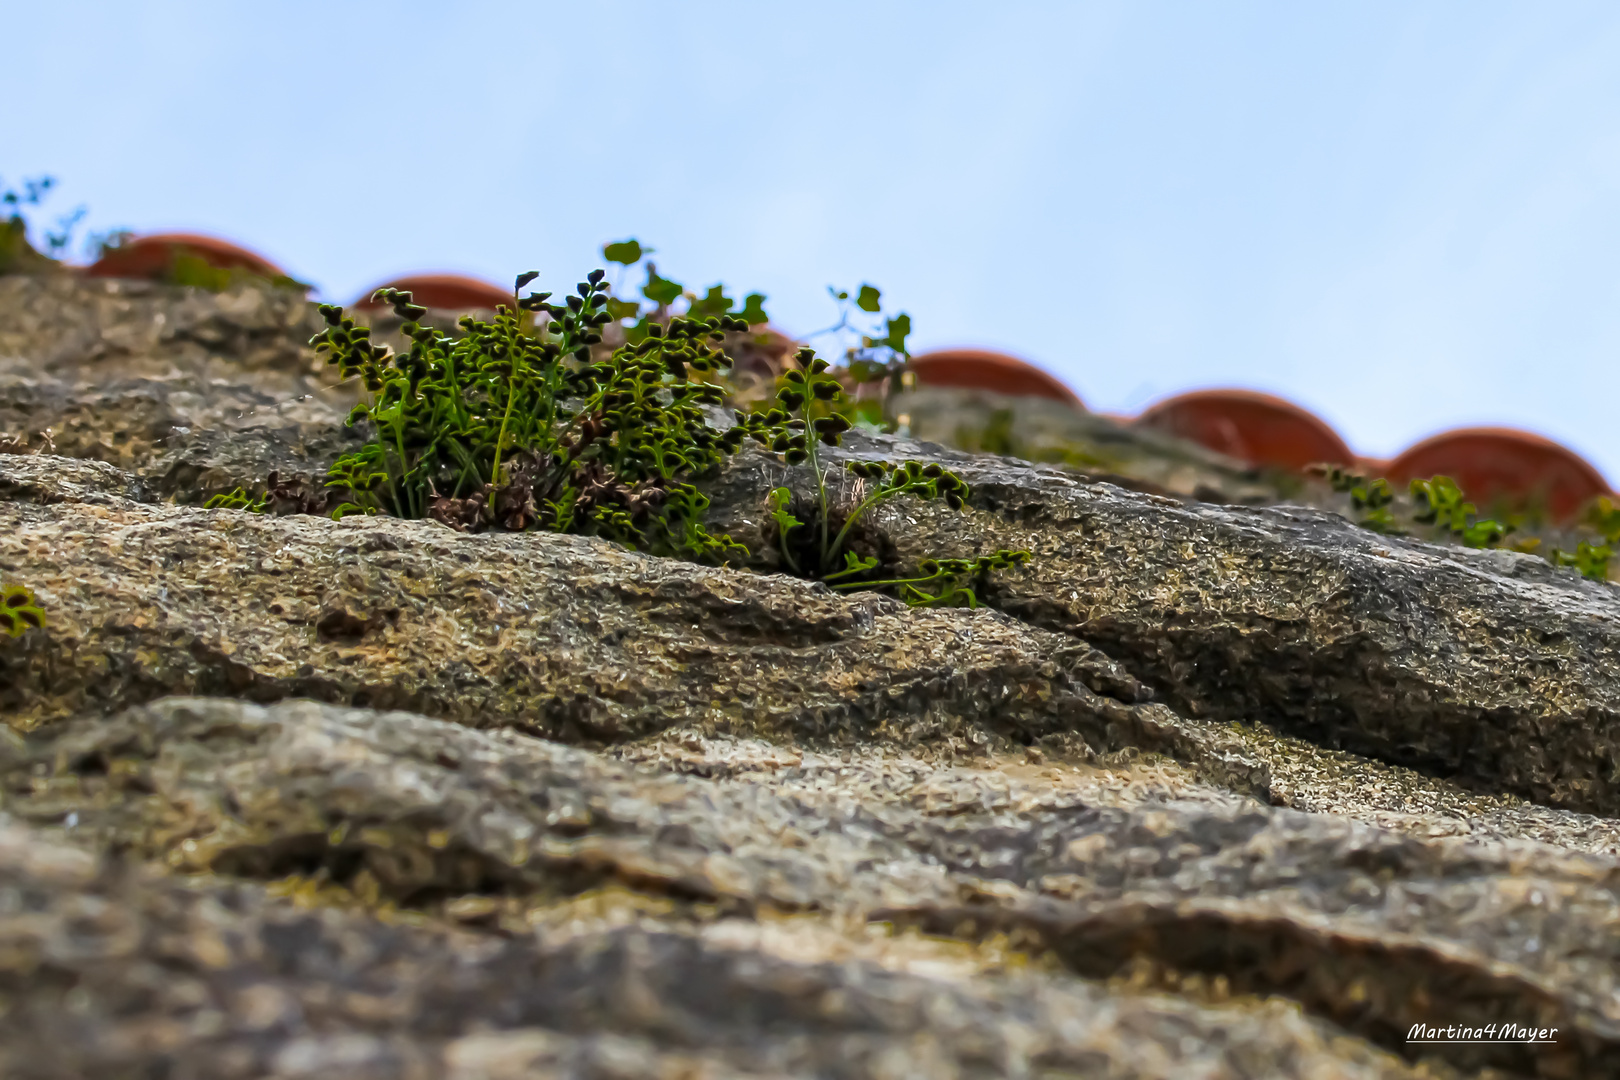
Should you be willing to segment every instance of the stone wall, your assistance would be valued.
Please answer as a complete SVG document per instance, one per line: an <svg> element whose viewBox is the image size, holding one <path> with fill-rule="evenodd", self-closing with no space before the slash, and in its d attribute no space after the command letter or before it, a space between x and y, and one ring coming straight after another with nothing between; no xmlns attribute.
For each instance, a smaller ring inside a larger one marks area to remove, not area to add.
<svg viewBox="0 0 1620 1080"><path fill-rule="evenodd" d="M353 1077L1599 1076L1620 1073L1620 964L1607 944L1620 913L1619 592L1533 558L1378 537L1320 509L1225 506L1137 491L1059 469L895 439L850 439L847 453L945 460L974 486L967 513L894 503L873 522L901 562L1017 546L1036 554L1027 570L1000 576L986 608L921 610L776 574L758 536L767 489L806 478L751 452L708 481L714 522L762 551L752 568L716 569L648 557L588 537L455 531L431 522L203 511L201 498L277 470L316 476L351 441L341 389L323 385L303 347L309 311L279 297L0 277L0 415L18 453L0 455L0 577L33 587L51 622L0 651L0 1074ZM1412 1024L1556 1027L1549 1042L1408 1043Z"/></svg>

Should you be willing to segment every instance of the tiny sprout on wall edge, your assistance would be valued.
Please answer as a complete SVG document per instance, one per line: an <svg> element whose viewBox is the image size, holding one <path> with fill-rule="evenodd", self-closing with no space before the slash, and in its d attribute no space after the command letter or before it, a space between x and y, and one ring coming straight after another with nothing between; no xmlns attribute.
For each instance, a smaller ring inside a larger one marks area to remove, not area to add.
<svg viewBox="0 0 1620 1080"><path fill-rule="evenodd" d="M19 637L31 629L44 629L47 619L33 591L22 585L12 584L0 588L0 628L13 638Z"/></svg>
<svg viewBox="0 0 1620 1080"><path fill-rule="evenodd" d="M1466 501L1460 488L1452 478L1440 474L1427 480L1415 479L1408 485L1417 508L1413 519L1421 523L1434 525L1461 539L1465 546L1478 549L1492 546L1513 531L1513 527L1491 519L1478 519L1475 504Z"/></svg>
<svg viewBox="0 0 1620 1080"><path fill-rule="evenodd" d="M1477 516L1477 506L1468 500L1453 478L1438 474L1428 479L1414 479L1408 484L1413 506L1410 516L1412 523L1429 526L1438 539L1455 539L1470 548L1480 549L1499 546L1518 530L1515 521L1504 522ZM1620 542L1620 509L1608 497L1599 497L1588 509L1581 526L1599 534L1600 541L1579 540L1573 553L1553 548L1544 555L1553 565L1574 567L1587 579L1608 580L1610 562ZM1335 491L1349 494L1354 508L1361 514L1359 525L1389 535L1407 535L1398 524L1393 511L1394 493L1385 479L1370 480L1334 465L1313 465L1308 471L1325 479ZM1506 546L1525 554L1539 550L1541 539L1537 537L1525 537Z"/></svg>
<svg viewBox="0 0 1620 1080"><path fill-rule="evenodd" d="M881 559L852 549L851 540L873 509L889 499L908 494L925 500L942 499L955 511L964 507L969 488L959 476L935 462L846 461L844 469L855 480L853 495L842 505L835 505L828 488L829 467L817 447L838 445L853 423L842 411L844 391L838 380L827 373L830 365L808 346L798 350L797 367L786 372L771 408L738 414L739 429L792 466L808 465L816 488L808 505L799 505L789 487L773 488L768 503L783 567L798 575L820 580L837 590L892 589L911 606L979 605L978 591L992 571L1028 563L1030 552L1003 550L973 559L926 559L912 577L873 578Z"/></svg>
<svg viewBox="0 0 1620 1080"><path fill-rule="evenodd" d="M269 494L252 495L243 487L237 487L231 492L214 495L204 502L204 509L226 509L243 511L258 514L265 513L269 505Z"/></svg>
<svg viewBox="0 0 1620 1080"><path fill-rule="evenodd" d="M1397 525L1391 507L1395 496L1387 480L1380 478L1369 480L1364 476L1346 470L1334 465L1314 465L1306 471L1325 478L1334 491L1349 495L1354 509L1361 515L1357 523L1373 531L1391 535L1404 535Z"/></svg>

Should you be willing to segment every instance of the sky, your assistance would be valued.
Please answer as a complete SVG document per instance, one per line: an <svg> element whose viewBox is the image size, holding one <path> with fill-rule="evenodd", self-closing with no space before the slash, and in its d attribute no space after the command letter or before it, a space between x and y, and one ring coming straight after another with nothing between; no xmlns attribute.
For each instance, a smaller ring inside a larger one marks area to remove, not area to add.
<svg viewBox="0 0 1620 1080"><path fill-rule="evenodd" d="M8 53L0 74L0 179L52 174L61 185L40 219L85 204L87 229L214 232L260 251L339 302L406 271L454 270L506 283L520 270L540 269L540 286L566 288L599 263L601 244L633 236L654 247L660 272L690 285L765 292L774 324L804 334L837 317L825 288L871 282L914 321L914 349L969 345L1011 352L1054 372L1094 409L1128 414L1178 390L1231 385L1279 393L1321 414L1362 454L1386 456L1435 431L1473 423L1520 426L1562 441L1620 479L1620 4L1598 3L1400 2L862 3L412 3L53 3L8 10Z"/></svg>

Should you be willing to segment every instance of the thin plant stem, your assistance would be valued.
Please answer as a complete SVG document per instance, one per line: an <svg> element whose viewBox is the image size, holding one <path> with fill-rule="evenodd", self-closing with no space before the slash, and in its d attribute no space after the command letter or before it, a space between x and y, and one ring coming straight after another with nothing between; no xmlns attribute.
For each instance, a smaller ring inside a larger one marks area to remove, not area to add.
<svg viewBox="0 0 1620 1080"><path fill-rule="evenodd" d="M806 424L805 431L809 462L816 480L819 515L820 549L819 565L823 569L830 564L831 556L828 546L828 504L824 473L817 451L818 440L809 416L810 402L814 400L808 379L805 385L806 401L800 410L800 415Z"/></svg>
<svg viewBox="0 0 1620 1080"><path fill-rule="evenodd" d="M847 516L844 524L834 541L834 552L840 548L850 530L864 512L871 507L896 493L895 489L887 489L879 488L868 496Z"/></svg>

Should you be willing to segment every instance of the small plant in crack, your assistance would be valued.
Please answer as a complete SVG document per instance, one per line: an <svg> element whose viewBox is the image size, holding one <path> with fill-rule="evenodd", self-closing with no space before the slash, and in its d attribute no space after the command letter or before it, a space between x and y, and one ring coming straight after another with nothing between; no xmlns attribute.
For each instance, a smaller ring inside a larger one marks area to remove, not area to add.
<svg viewBox="0 0 1620 1080"><path fill-rule="evenodd" d="M1332 465L1316 465L1307 470L1323 477L1335 491L1349 495L1354 509L1359 515L1358 524L1373 531L1393 535L1402 535L1391 509L1395 496L1387 480L1380 478L1370 480L1366 477Z"/></svg>
<svg viewBox="0 0 1620 1080"><path fill-rule="evenodd" d="M283 477L279 471L272 470L267 476L267 490L256 495L243 487L238 487L229 492L213 495L204 504L205 509L227 509L260 514L329 514L336 502L334 490L321 487L319 481L305 474Z"/></svg>
<svg viewBox="0 0 1620 1080"><path fill-rule="evenodd" d="M1609 564L1614 552L1613 547L1607 543L1594 544L1582 539L1576 546L1576 550L1572 553L1555 548L1549 554L1549 559L1554 565L1575 567L1586 578L1600 581L1608 579Z"/></svg>
<svg viewBox="0 0 1620 1080"><path fill-rule="evenodd" d="M262 514L269 508L270 500L268 494L253 495L245 487L238 487L230 492L214 495L204 502L204 509L227 509Z"/></svg>
<svg viewBox="0 0 1620 1080"><path fill-rule="evenodd" d="M844 402L843 386L828 372L829 364L806 346L796 356L798 367L786 372L772 408L739 415L739 430L779 455L789 466L808 465L815 493L806 501L784 485L769 494L769 506L783 566L795 574L822 581L837 590L890 589L912 606L979 606L978 594L991 572L1028 562L1029 552L1005 550L973 559L929 559L921 562L915 575L882 577L878 554L857 550L854 542L874 509L888 500L907 495L927 500L942 499L955 511L964 508L969 486L959 477L935 462L846 461L843 471L854 483L836 499L829 480L830 468L818 448L838 446L853 422L839 409Z"/></svg>
<svg viewBox="0 0 1620 1080"><path fill-rule="evenodd" d="M1462 540L1465 546L1472 548L1485 548L1497 543L1512 531L1512 527L1491 519L1478 519L1476 505L1466 501L1460 488L1452 478L1440 474L1426 480L1413 479L1409 486L1416 506L1414 521L1435 526Z"/></svg>
<svg viewBox="0 0 1620 1080"><path fill-rule="evenodd" d="M46 616L34 593L26 587L18 584L11 584L0 587L0 628L13 638L19 637L31 629L43 629L46 624Z"/></svg>
<svg viewBox="0 0 1620 1080"><path fill-rule="evenodd" d="M1617 547L1620 547L1620 508L1607 496L1599 496L1587 509L1580 524L1602 537L1599 542L1579 540L1573 553L1554 548L1547 556L1555 565L1576 567L1583 576L1593 580L1607 580L1611 561Z"/></svg>
<svg viewBox="0 0 1620 1080"><path fill-rule="evenodd" d="M1455 480L1441 474L1429 478L1410 481L1411 509L1402 519L1430 527L1435 539L1450 539L1472 548L1506 547L1526 555L1540 550L1541 537L1531 536L1508 542L1508 538L1518 532L1525 519L1515 516L1506 521L1479 517L1476 505L1468 500ZM1572 552L1553 547L1544 557L1554 565L1574 567L1587 579L1608 580L1610 565L1616 550L1620 548L1620 509L1609 497L1599 497L1588 507L1577 529L1598 534L1594 540L1578 539ZM1336 492L1348 493L1356 510L1362 513L1360 525L1390 535L1405 535L1394 514L1394 495L1385 479L1370 480L1335 466L1317 465L1308 470L1326 479Z"/></svg>
<svg viewBox="0 0 1620 1080"><path fill-rule="evenodd" d="M1430 526L1443 537L1458 539L1467 547L1484 548L1497 544L1515 530L1512 525L1478 517L1475 505L1465 500L1463 493L1452 478L1438 475L1426 480L1412 480L1408 486L1412 501L1411 522ZM1311 468L1311 472L1324 478L1335 491L1349 495L1354 509L1361 515L1357 523L1371 530L1389 535L1407 535L1395 516L1396 496L1388 481L1382 478L1369 479L1336 466L1319 465Z"/></svg>

